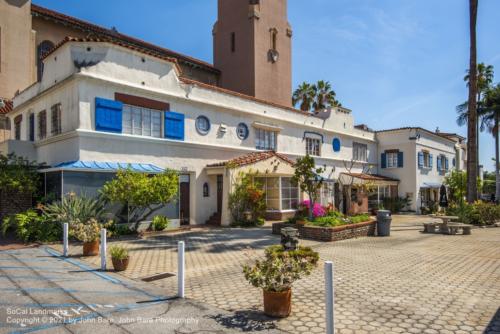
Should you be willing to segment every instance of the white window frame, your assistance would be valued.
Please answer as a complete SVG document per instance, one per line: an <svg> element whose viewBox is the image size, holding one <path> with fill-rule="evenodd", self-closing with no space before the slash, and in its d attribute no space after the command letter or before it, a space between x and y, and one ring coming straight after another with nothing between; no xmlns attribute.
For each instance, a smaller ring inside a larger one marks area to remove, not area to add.
<svg viewBox="0 0 500 334"><path fill-rule="evenodd" d="M430 152L426 151L422 151L423 157L423 167L426 168L430 168L431 162Z"/></svg>
<svg viewBox="0 0 500 334"><path fill-rule="evenodd" d="M264 150L268 150L277 151L278 131L276 131L260 128L255 128L255 145L257 149Z"/></svg>
<svg viewBox="0 0 500 334"><path fill-rule="evenodd" d="M386 167L389 168L398 168L398 153L400 152L387 152L386 155Z"/></svg>
<svg viewBox="0 0 500 334"><path fill-rule="evenodd" d="M291 197L285 198L283 196L282 190L284 190L282 180L284 178L291 178L291 176L270 176L266 177L257 177L255 178L257 182L261 182L265 195L266 207L269 200L275 201L278 200L279 205L278 209L271 209L267 208L266 211L269 212L295 212L299 208L295 209L283 209L283 200L289 200L290 202L295 199ZM267 189L269 179L278 179L278 198L268 198L268 187ZM297 188L297 206L300 202L300 189L298 186L294 187L295 186L290 186L285 189L292 189Z"/></svg>
<svg viewBox="0 0 500 334"><path fill-rule="evenodd" d="M125 104L123 105L122 126L122 133L130 135L158 138L162 138L163 132L163 111L154 109L131 105ZM136 117L139 116L140 120Z"/></svg>
<svg viewBox="0 0 500 334"><path fill-rule="evenodd" d="M368 160L368 145L363 143L355 142L353 142L353 147L352 145L353 151L353 160L367 162Z"/></svg>
<svg viewBox="0 0 500 334"><path fill-rule="evenodd" d="M305 138L306 142L306 154L312 156L321 156L321 146L322 144L321 139L317 138L307 137Z"/></svg>

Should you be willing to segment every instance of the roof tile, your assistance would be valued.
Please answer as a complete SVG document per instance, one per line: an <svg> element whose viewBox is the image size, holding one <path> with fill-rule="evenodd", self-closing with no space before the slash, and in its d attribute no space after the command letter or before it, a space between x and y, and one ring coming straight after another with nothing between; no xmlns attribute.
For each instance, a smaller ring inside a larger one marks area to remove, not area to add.
<svg viewBox="0 0 500 334"><path fill-rule="evenodd" d="M273 151L264 151L260 152L253 152L230 160L213 164L206 165L209 167L221 167L230 166L239 167L256 163L260 161L268 159L273 157L277 157L286 162L293 165L294 163L293 161L284 155Z"/></svg>

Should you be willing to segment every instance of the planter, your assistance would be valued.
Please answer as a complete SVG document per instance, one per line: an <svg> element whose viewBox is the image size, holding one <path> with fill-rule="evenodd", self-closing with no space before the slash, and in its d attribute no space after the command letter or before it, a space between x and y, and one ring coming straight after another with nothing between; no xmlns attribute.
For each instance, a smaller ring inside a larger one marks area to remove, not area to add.
<svg viewBox="0 0 500 334"><path fill-rule="evenodd" d="M88 242L84 242L83 245L83 256L95 256L99 254L99 240L94 240L96 241Z"/></svg>
<svg viewBox="0 0 500 334"><path fill-rule="evenodd" d="M128 257L124 259L118 259L112 258L112 260L113 266L115 271L123 271L127 269L129 262L129 257Z"/></svg>
<svg viewBox="0 0 500 334"><path fill-rule="evenodd" d="M291 295L292 297L291 289L281 292L277 292L267 291L263 290L264 308L264 313L269 316L283 318L288 316L291 312Z"/></svg>
<svg viewBox="0 0 500 334"><path fill-rule="evenodd" d="M296 224L300 226L302 226L306 225L306 221L304 220L297 220Z"/></svg>

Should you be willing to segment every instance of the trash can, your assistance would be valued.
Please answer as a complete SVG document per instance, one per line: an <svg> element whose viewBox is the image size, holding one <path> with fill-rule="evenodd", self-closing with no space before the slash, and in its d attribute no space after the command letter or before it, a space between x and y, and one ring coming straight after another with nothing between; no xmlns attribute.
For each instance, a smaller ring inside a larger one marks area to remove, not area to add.
<svg viewBox="0 0 500 334"><path fill-rule="evenodd" d="M390 228L392 219L391 215L391 211L387 210L378 210L377 215L377 235L380 236L390 236Z"/></svg>

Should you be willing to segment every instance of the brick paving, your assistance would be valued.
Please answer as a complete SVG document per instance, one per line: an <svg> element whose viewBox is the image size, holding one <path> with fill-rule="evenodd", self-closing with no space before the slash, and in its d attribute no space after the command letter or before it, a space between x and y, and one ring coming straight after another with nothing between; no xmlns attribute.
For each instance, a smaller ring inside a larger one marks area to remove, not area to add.
<svg viewBox="0 0 500 334"><path fill-rule="evenodd" d="M335 307L336 329L340 333L500 333L500 228L474 229L471 236L426 235L417 231L422 222L429 219L416 216L399 216L394 218L394 230L389 238L368 237L328 243L301 241L302 245L309 245L319 252L322 260L333 260L335 267L336 303ZM258 229L214 229L153 236L146 239L112 242L122 244L131 251L131 263L124 275L135 279L161 272L176 272L176 244L178 240L186 241L186 296L237 314L232 319L218 319L235 327L244 327L248 322L244 319L257 315L262 307L262 293L244 280L241 265L260 255L265 247L279 242L279 237L271 235L270 226ZM285 332L298 333L324 333L324 290L323 269L321 265L311 276L296 283L293 290L293 312L289 318L275 321L276 326ZM151 283L162 286L167 294L175 294L176 278L172 277ZM99 257L85 259L98 268ZM81 247L71 247L71 254L81 252Z"/></svg>

